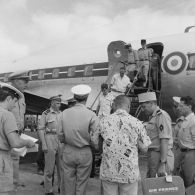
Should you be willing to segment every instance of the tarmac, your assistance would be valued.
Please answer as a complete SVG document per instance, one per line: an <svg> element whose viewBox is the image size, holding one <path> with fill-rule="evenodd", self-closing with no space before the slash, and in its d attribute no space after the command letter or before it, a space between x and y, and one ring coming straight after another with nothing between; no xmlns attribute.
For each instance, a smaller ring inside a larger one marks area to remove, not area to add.
<svg viewBox="0 0 195 195"><path fill-rule="evenodd" d="M44 195L44 188L40 184L43 180L43 175L39 175L37 172L37 165L35 162L31 163L30 164L28 159L27 162L23 161L21 165L20 163L20 182L24 184L25 186L26 187L21 187L16 191L16 195ZM101 195L101 182L99 178L97 177L93 178L90 178L87 188L87 195ZM140 158L140 167L141 177L144 178L146 174L146 170L147 162L146 158ZM54 183L54 193L55 195L59 195L59 193L57 191L57 186L55 181ZM138 195L143 195L142 190L141 183L139 180L139 190ZM57 179L54 180L57 181Z"/></svg>

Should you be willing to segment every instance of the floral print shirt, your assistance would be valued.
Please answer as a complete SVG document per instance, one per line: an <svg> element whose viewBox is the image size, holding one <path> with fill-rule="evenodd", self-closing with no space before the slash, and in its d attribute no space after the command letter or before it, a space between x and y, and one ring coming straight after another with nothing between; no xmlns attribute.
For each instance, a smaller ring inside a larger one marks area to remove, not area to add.
<svg viewBox="0 0 195 195"><path fill-rule="evenodd" d="M136 182L139 178L138 153L138 146L143 148L148 147L151 143L150 139L147 135L145 128L141 121L134 117L130 115L124 110L118 109L116 112L102 119L100 123L100 133L103 139L103 149L102 160L100 168L100 179L105 180L112 182L125 183L131 183Z"/></svg>

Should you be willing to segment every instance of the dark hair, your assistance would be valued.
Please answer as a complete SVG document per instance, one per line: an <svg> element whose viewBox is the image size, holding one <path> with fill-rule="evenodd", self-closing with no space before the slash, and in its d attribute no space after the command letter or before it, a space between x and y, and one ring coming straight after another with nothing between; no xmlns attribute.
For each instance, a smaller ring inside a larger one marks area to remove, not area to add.
<svg viewBox="0 0 195 195"><path fill-rule="evenodd" d="M101 85L101 89L108 89L108 84L104 83L102 84Z"/></svg>
<svg viewBox="0 0 195 195"><path fill-rule="evenodd" d="M191 106L192 110L194 110L195 106L194 100L189 96L184 96L186 97L181 97L180 101L183 101L185 105L190 106Z"/></svg>
<svg viewBox="0 0 195 195"><path fill-rule="evenodd" d="M0 102L6 101L4 100L9 96L11 96L13 100L13 98L15 98L19 99L19 95L13 90L10 89L6 87L2 87L1 89L0 87Z"/></svg>

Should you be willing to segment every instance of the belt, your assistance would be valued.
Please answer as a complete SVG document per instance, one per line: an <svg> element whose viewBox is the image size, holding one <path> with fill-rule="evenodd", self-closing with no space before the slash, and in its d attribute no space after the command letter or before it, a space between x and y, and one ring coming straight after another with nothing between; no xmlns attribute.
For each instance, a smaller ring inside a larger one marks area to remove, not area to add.
<svg viewBox="0 0 195 195"><path fill-rule="evenodd" d="M194 150L195 152L195 149L185 148L181 148L180 151L183 152L188 152Z"/></svg>
<svg viewBox="0 0 195 195"><path fill-rule="evenodd" d="M150 61L148 60L138 60L141 61Z"/></svg>
<svg viewBox="0 0 195 195"><path fill-rule="evenodd" d="M157 148L148 148L148 151L152 151L159 152L161 151Z"/></svg>
<svg viewBox="0 0 195 195"><path fill-rule="evenodd" d="M46 134L50 134L55 135L57 134L57 132L51 131L47 131Z"/></svg>

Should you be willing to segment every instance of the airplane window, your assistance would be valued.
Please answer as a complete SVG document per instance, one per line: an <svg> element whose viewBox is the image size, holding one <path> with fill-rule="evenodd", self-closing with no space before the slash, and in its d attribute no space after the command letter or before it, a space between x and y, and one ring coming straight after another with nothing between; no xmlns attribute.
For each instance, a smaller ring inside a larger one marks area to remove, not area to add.
<svg viewBox="0 0 195 195"><path fill-rule="evenodd" d="M113 53L116 58L117 58L121 57L122 53L121 55L121 51L117 50L116 49Z"/></svg>
<svg viewBox="0 0 195 195"><path fill-rule="evenodd" d="M75 74L75 69L76 71L75 67L71 67L68 69L67 76L69 77L73 77Z"/></svg>
<svg viewBox="0 0 195 195"><path fill-rule="evenodd" d="M194 54L190 54L189 57L189 65L190 69L195 69L195 52Z"/></svg>
<svg viewBox="0 0 195 195"><path fill-rule="evenodd" d="M52 78L58 78L59 76L59 69L53 69L52 76Z"/></svg>
<svg viewBox="0 0 195 195"><path fill-rule="evenodd" d="M91 76L93 73L93 65L89 65L91 66L86 66L84 72L84 76Z"/></svg>
<svg viewBox="0 0 195 195"><path fill-rule="evenodd" d="M44 76L45 70L40 70L38 74L38 79L44 79Z"/></svg>

